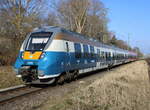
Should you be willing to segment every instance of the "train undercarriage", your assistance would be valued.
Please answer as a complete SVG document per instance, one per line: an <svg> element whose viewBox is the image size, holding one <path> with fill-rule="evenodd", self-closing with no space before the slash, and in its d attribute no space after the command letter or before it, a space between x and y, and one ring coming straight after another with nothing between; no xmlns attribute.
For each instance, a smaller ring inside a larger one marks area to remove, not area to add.
<svg viewBox="0 0 150 110"><path fill-rule="evenodd" d="M73 71L64 72L59 76L54 78L40 79L39 80L38 75L37 66L22 66L19 70L19 74L20 74L23 81L27 84L51 84L53 83L62 85L60 84L63 84L65 82L69 82L73 80L76 80L78 76L78 72L77 70Z"/></svg>

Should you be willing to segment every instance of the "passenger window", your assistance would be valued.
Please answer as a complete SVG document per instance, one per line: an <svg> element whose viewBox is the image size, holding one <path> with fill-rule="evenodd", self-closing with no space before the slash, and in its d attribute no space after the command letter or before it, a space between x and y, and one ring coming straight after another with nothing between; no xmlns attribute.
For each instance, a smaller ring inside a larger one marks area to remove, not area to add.
<svg viewBox="0 0 150 110"><path fill-rule="evenodd" d="M81 58L81 45L79 43L75 43L74 45L75 51L75 58Z"/></svg>
<svg viewBox="0 0 150 110"><path fill-rule="evenodd" d="M83 45L84 57L84 58L88 58L89 54L88 45Z"/></svg>
<svg viewBox="0 0 150 110"><path fill-rule="evenodd" d="M105 57L107 60L107 52L105 52Z"/></svg>
<svg viewBox="0 0 150 110"><path fill-rule="evenodd" d="M112 56L111 58L111 53L109 51L109 57L111 60Z"/></svg>
<svg viewBox="0 0 150 110"><path fill-rule="evenodd" d="M94 56L95 52L94 54L94 48L95 47L91 46L90 47L91 58L94 58L95 54Z"/></svg>
<svg viewBox="0 0 150 110"><path fill-rule="evenodd" d="M97 49L96 57L99 62L100 59L100 49Z"/></svg>
<svg viewBox="0 0 150 110"><path fill-rule="evenodd" d="M102 54L101 55L103 59L104 57L104 52L102 50Z"/></svg>
<svg viewBox="0 0 150 110"><path fill-rule="evenodd" d="M100 49L97 49L97 54L99 58L100 56Z"/></svg>

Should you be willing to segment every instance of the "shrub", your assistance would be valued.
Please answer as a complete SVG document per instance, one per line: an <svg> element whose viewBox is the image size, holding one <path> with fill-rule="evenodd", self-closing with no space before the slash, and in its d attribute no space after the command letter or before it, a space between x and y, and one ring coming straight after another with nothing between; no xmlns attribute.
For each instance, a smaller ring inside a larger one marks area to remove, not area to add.
<svg viewBox="0 0 150 110"><path fill-rule="evenodd" d="M4 40L0 42L0 63L1 67L3 65L12 65L15 61L17 54L18 49L16 48L15 47L12 42L12 40Z"/></svg>

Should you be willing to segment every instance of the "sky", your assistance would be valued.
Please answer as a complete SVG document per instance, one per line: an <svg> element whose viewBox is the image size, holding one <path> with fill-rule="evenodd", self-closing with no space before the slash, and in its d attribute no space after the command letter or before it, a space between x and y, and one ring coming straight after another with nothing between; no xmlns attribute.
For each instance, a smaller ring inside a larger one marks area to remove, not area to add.
<svg viewBox="0 0 150 110"><path fill-rule="evenodd" d="M110 31L112 31L116 33L117 38L123 40L127 42L129 41L129 44L133 47L137 46L138 47L139 47L144 54L150 54L150 0L102 0L102 1L107 9L108 7L108 14L109 22L108 26Z"/></svg>

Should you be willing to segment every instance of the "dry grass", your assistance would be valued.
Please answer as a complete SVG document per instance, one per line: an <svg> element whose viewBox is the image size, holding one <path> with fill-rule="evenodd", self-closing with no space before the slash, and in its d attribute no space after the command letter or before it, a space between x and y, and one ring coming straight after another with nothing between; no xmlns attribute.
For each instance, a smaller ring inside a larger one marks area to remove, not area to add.
<svg viewBox="0 0 150 110"><path fill-rule="evenodd" d="M148 65L149 65L148 71L149 75L148 73L149 79L149 83L150 81L150 58L147 58L146 60Z"/></svg>
<svg viewBox="0 0 150 110"><path fill-rule="evenodd" d="M108 74L107 74L102 78L97 80L88 86L84 88L80 86L80 89L73 93L67 96L66 96L59 101L52 105L49 104L49 101L45 103L48 103L43 107L38 109L43 110L41 109L48 110L150 110L150 85L148 77L148 67L146 62L144 61L137 61L137 62L126 65L120 67L114 71L112 71Z"/></svg>
<svg viewBox="0 0 150 110"><path fill-rule="evenodd" d="M17 85L24 83L18 78L16 78L16 76L14 72L13 71L13 70L11 66L0 66L0 89L3 88L5 88Z"/></svg>

